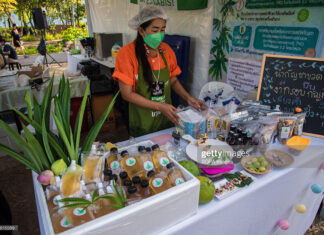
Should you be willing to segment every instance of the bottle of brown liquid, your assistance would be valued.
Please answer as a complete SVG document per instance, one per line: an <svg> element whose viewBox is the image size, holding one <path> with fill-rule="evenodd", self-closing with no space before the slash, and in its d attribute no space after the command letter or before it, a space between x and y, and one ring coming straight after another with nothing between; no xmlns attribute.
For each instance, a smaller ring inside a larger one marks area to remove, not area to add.
<svg viewBox="0 0 324 235"><path fill-rule="evenodd" d="M149 181L145 179L141 181L141 188L140 193L142 198L147 198L151 196L152 196L152 194L151 190L149 186Z"/></svg>
<svg viewBox="0 0 324 235"><path fill-rule="evenodd" d="M167 178L172 185L175 186L182 184L185 182L185 178L183 174L180 169L175 168L175 166L173 162L172 162L167 165L168 170L169 170Z"/></svg>
<svg viewBox="0 0 324 235"><path fill-rule="evenodd" d="M140 200L142 199L141 196L137 190L137 187L135 186L130 186L127 191L128 193L127 201L127 205L129 205L135 203Z"/></svg>

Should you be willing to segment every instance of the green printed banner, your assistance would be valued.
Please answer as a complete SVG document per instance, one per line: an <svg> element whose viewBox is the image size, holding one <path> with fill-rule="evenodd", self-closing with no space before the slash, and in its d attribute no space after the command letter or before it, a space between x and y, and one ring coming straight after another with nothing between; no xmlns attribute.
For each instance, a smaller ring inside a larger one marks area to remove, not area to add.
<svg viewBox="0 0 324 235"><path fill-rule="evenodd" d="M315 50L316 44L318 39L319 31L317 28L290 27L270 26L258 26L256 29L254 41L254 48L260 50L273 51L287 53L301 55L308 53L307 50Z"/></svg>
<svg viewBox="0 0 324 235"><path fill-rule="evenodd" d="M245 7L249 9L260 9L271 8L275 8L304 7L309 7L324 6L324 0L271 0L273 1L265 0L246 0L246 4Z"/></svg>
<svg viewBox="0 0 324 235"><path fill-rule="evenodd" d="M208 0L130 0L131 3L137 4L145 6L150 6L150 5L162 7L167 9L180 10L195 10L207 8L208 4Z"/></svg>

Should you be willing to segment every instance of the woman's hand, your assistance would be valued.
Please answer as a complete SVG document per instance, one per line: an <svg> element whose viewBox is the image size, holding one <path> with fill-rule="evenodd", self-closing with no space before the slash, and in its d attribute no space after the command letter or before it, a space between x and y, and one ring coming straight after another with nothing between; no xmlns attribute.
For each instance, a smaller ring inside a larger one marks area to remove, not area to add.
<svg viewBox="0 0 324 235"><path fill-rule="evenodd" d="M195 98L191 96L187 99L187 103L191 106L198 110L204 110L206 107L205 103L201 100Z"/></svg>
<svg viewBox="0 0 324 235"><path fill-rule="evenodd" d="M177 109L173 106L169 104L161 103L160 102L157 110L159 111L170 120L173 124L177 125L179 121L179 117L176 113Z"/></svg>

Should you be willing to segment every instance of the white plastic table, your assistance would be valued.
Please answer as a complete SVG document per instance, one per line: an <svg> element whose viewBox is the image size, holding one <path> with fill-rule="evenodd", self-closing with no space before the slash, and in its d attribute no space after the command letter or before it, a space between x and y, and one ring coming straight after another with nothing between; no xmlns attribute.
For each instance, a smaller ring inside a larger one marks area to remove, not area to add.
<svg viewBox="0 0 324 235"><path fill-rule="evenodd" d="M305 151L298 156L294 156L295 162L288 168L278 169L274 169L268 174L261 176L256 176L256 180L251 185L220 201L215 198L212 202L200 206L197 214L160 233L163 234L196 235L209 234L232 235L236 234L245 235L302 235L309 228L313 221L323 198L323 194L314 194L310 188L312 184L320 184L324 189L324 170L319 169L320 164L324 161L324 139L306 137L311 139L312 143ZM276 225L279 219L285 219L289 221L290 225L289 229L285 231L280 230ZM171 134L173 129L168 129L135 139L139 141L163 134L167 133ZM294 207L296 203L301 203L305 205L307 210L304 214L297 213ZM271 148L286 150L284 145L274 144ZM242 170L240 164L237 164L235 170ZM122 145L127 143L127 141L118 144Z"/></svg>

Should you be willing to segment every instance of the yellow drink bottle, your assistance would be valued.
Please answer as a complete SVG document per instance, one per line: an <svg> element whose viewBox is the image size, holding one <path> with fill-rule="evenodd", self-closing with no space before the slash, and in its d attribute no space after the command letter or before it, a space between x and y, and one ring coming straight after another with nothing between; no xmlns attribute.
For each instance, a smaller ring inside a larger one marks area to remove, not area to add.
<svg viewBox="0 0 324 235"><path fill-rule="evenodd" d="M121 171L120 163L118 157L118 149L114 147L110 149L110 154L107 158L106 162L105 169L111 170L113 174L117 174L118 175Z"/></svg>
<svg viewBox="0 0 324 235"><path fill-rule="evenodd" d="M138 149L139 153L138 157L141 161L143 165L143 168L145 171L146 176L148 172L152 170L157 170L154 167L154 166L151 154L151 148L146 148L143 146L139 146Z"/></svg>
<svg viewBox="0 0 324 235"><path fill-rule="evenodd" d="M72 228L72 226L63 213L63 209L60 208L64 206L65 205L61 202L59 202L57 207L57 211L54 213L50 213L51 218L53 227L55 234L63 232L71 228Z"/></svg>
<svg viewBox="0 0 324 235"><path fill-rule="evenodd" d="M86 209L79 207L74 208L74 207L65 208L64 207L63 212L67 219L72 225L73 226L77 226L92 220L96 218L94 217L93 213L93 209L91 206ZM86 194L86 199L91 201L91 197L90 194Z"/></svg>
<svg viewBox="0 0 324 235"><path fill-rule="evenodd" d="M94 210L94 214L95 218L97 218L105 215L112 212L117 209L115 209L110 206L114 204L110 201L110 200L101 198L97 201L96 201ZM101 183L98 184L99 192L99 196L101 196L105 194L104 190L103 189L103 184Z"/></svg>
<svg viewBox="0 0 324 235"><path fill-rule="evenodd" d="M151 174L154 175L150 177L149 184L151 189L154 195L155 194L156 194L164 191L172 187L172 186L167 179L167 177L163 174L154 174L156 175Z"/></svg>
<svg viewBox="0 0 324 235"><path fill-rule="evenodd" d="M85 181L88 182L94 182L99 181L102 175L103 169L103 157L99 155L96 155L96 147L97 146L93 145L90 153L88 156L84 156L83 158L83 162Z"/></svg>
<svg viewBox="0 0 324 235"><path fill-rule="evenodd" d="M170 184L174 186L179 185L185 182L185 178L183 174L180 169L176 169L174 163L172 162L168 164L167 167L169 171L168 172L167 179L169 180Z"/></svg>
<svg viewBox="0 0 324 235"><path fill-rule="evenodd" d="M137 175L138 176L143 177L145 176L145 172L142 166L142 163L140 159L135 156L131 155L129 155L128 151L123 151L121 154L122 158L121 160L121 164L123 168L131 179L135 176Z"/></svg>
<svg viewBox="0 0 324 235"><path fill-rule="evenodd" d="M158 144L152 146L153 154L152 158L153 160L154 165L157 172L161 172L165 171L166 173L167 169L167 164L171 162L171 161L166 152L161 150L160 149Z"/></svg>
<svg viewBox="0 0 324 235"><path fill-rule="evenodd" d="M127 205L133 204L134 203L142 199L140 193L138 191L136 186L129 186L127 190L128 194L127 195Z"/></svg>
<svg viewBox="0 0 324 235"><path fill-rule="evenodd" d="M141 188L140 193L142 198L147 198L153 195L151 190L149 186L149 181L145 179L141 181Z"/></svg>
<svg viewBox="0 0 324 235"><path fill-rule="evenodd" d="M63 197L67 197L76 193L79 192L81 187L80 180L82 174L82 170L77 170L76 168L76 164L75 160L72 160L70 170L65 173L62 177L62 182L61 189Z"/></svg>

